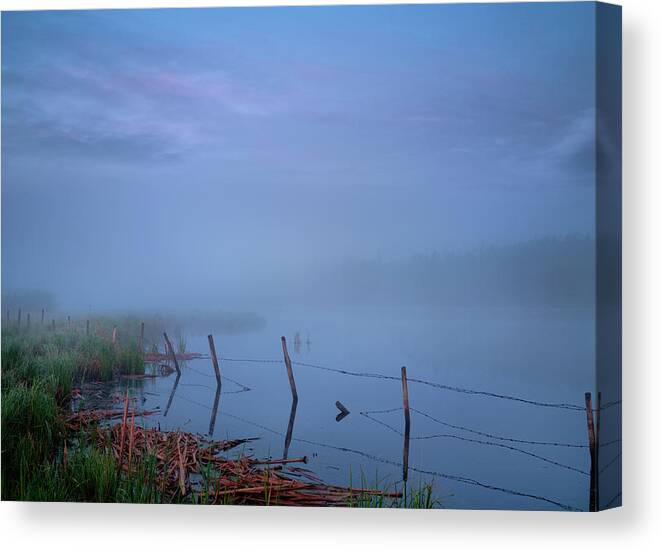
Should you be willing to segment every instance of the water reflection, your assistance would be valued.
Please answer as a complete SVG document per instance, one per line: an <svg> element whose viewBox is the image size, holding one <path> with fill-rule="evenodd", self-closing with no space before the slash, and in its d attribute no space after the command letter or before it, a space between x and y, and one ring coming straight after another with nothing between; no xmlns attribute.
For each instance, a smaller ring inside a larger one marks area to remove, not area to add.
<svg viewBox="0 0 661 551"><path fill-rule="evenodd" d="M221 392L221 384L217 384L212 410L210 419L209 430L209 437L213 437L217 415L219 403Z"/></svg>
<svg viewBox="0 0 661 551"><path fill-rule="evenodd" d="M174 383L171 391L169 397L164 414L164 417L167 417L168 412L170 408L179 383L181 377L181 373L179 372L178 372Z"/></svg>
<svg viewBox="0 0 661 551"><path fill-rule="evenodd" d="M291 443L296 415L298 400L297 398L293 398L291 407L290 414L287 431L286 433L283 454L283 459L288 459L289 448Z"/></svg>

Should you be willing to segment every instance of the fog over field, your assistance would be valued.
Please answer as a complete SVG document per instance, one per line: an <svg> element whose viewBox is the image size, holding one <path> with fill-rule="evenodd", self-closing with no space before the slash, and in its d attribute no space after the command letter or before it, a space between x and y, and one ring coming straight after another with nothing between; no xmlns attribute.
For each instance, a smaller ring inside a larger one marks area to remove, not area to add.
<svg viewBox="0 0 661 551"><path fill-rule="evenodd" d="M584 68L593 52L595 37L582 26L591 6L539 6L535 18L525 5L502 6L496 11L468 5L452 6L233 10L189 10L5 13L2 18L2 286L5 303L27 290L48 292L62 310L221 308L253 310L286 304L514 304L589 305L592 301L594 217L594 79Z"/></svg>

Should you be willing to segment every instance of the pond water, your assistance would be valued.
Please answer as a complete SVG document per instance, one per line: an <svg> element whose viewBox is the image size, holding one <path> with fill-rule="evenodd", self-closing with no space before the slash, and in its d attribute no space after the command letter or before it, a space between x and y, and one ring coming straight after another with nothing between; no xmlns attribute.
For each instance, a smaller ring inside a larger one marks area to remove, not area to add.
<svg viewBox="0 0 661 551"><path fill-rule="evenodd" d="M583 510L588 506L590 458L588 453L584 392L594 392L595 331L592 311L587 309L338 309L334 311L294 311L266 313L263 327L234 334L214 334L223 380L215 417L216 384L211 360L207 357L181 363L182 373L175 390L176 374L128 383L144 409L160 409L161 414L143 418L143 424L168 430L179 429L223 439L258 437L241 451L261 457L308 457L310 468L325 481L344 485L365 483L382 487L401 487L403 472L404 414L402 408L401 366L407 366L411 412L408 483L410 487L433 481L435 498L445 507L456 508L560 510L563 506ZM279 336L286 335L299 397L294 411ZM207 336L186 333L186 350L208 354ZM552 407L487 394L464 392L461 388L552 404ZM615 456L617 446L604 447L602 466ZM343 420L336 422L338 400L351 412ZM387 377L356 376L332 370L383 375ZM126 380L117 383L113 391L121 395ZM418 381L427 381L445 386L434 386Z"/></svg>

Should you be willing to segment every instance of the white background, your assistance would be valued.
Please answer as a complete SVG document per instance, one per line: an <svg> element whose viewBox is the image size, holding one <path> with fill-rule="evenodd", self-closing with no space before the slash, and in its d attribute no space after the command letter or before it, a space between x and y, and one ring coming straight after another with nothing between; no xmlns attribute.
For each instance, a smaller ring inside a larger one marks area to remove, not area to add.
<svg viewBox="0 0 661 551"><path fill-rule="evenodd" d="M4 503L0 504L0 537L5 549L37 549L46 550L86 548L119 550L137 548L146 550L178 548L184 551L207 549L331 549L338 551L353 549L439 549L446 548L545 549L624 550L660 548L661 536L659 425L661 356L657 342L661 340L660 300L661 268L659 239L661 223L659 184L661 180L658 160L661 155L659 133L661 94L661 3L657 0L623 0L624 96L624 260L624 508L596 514L454 511L336 510L274 508ZM278 0L195 1L169 0L31 0L21 1L0 0L1 10L22 9L247 5L278 5ZM288 1L288 5L343 3L330 0L318 2ZM394 3L388 1L344 3Z"/></svg>

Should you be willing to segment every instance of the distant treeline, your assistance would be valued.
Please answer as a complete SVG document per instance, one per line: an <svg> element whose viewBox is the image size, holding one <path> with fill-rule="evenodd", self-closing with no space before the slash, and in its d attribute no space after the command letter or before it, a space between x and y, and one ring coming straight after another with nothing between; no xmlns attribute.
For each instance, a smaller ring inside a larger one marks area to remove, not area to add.
<svg viewBox="0 0 661 551"><path fill-rule="evenodd" d="M351 305L376 305L381 304L408 305L487 306L535 306L539 305L565 307L593 306L595 294L595 263L594 238L570 234L561 238L544 238L511 245L482 247L471 251L417 255L401 260L372 259L348 261L335 268L319 274L310 283L328 299Z"/></svg>

